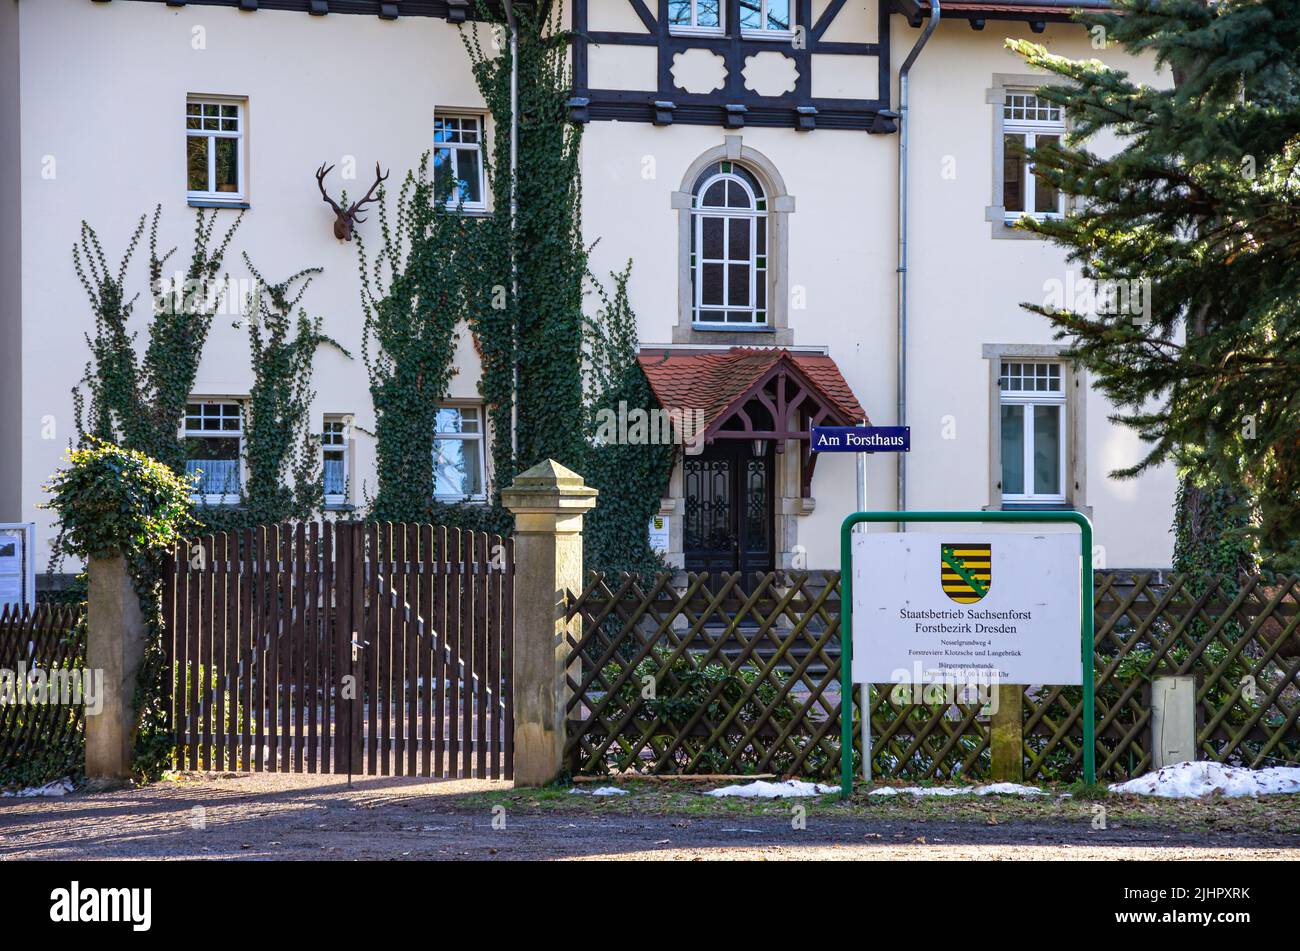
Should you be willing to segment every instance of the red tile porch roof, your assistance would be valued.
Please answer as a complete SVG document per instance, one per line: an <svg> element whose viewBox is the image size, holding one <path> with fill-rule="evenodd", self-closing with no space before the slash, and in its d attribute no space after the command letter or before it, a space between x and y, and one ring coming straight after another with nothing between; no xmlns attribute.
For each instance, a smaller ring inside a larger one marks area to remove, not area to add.
<svg viewBox="0 0 1300 951"><path fill-rule="evenodd" d="M861 424L867 415L830 356L794 352L780 348L768 349L733 347L722 351L641 350L639 361L659 402L665 407L703 411L706 430L777 363L783 361L817 393L841 419L841 425Z"/></svg>
<svg viewBox="0 0 1300 951"><path fill-rule="evenodd" d="M1076 5L1037 4L1030 2L1019 3L1001 2L978 2L978 0L950 0L941 4L942 14L953 13L978 13L982 12L1057 15L1064 15L1072 13L1077 9L1092 13L1101 13L1110 12L1107 4L1080 2Z"/></svg>

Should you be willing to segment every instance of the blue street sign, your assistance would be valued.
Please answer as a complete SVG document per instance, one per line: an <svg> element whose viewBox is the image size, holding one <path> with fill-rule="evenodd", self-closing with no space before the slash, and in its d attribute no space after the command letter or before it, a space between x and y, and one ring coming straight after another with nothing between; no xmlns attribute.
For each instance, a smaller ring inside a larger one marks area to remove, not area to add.
<svg viewBox="0 0 1300 951"><path fill-rule="evenodd" d="M910 426L860 427L813 426L811 448L814 452L910 452Z"/></svg>

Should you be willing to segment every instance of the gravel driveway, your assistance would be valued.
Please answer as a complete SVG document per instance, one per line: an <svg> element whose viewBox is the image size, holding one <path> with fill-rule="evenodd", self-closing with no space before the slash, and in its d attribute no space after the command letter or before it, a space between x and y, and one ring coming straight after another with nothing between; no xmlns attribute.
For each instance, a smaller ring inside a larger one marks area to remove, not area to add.
<svg viewBox="0 0 1300 951"><path fill-rule="evenodd" d="M887 858L1300 859L1300 835L1293 829L1212 832L1184 830L1176 824L1116 827L1098 831L1081 821L1015 821L994 823L811 814L804 829L794 829L789 819L770 815L640 815L632 813L550 813L505 806L483 807L483 793L508 789L508 783L477 780L445 781L379 777L358 778L349 789L343 777L288 774L258 774L184 779L131 790L40 799L0 799L0 859L238 858L243 859L633 859L637 860Z"/></svg>

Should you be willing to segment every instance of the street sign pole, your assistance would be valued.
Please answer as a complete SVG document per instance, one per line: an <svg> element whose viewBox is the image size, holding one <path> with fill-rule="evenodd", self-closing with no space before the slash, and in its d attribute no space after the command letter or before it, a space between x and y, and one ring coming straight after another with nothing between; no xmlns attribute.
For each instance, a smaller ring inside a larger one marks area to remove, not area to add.
<svg viewBox="0 0 1300 951"><path fill-rule="evenodd" d="M1095 703L1093 626L1094 622L1092 550L1092 525L1083 514L1071 511L853 512L841 524L841 609L840 613L841 671L841 798L846 799L851 795L853 777L852 582L851 535L854 525L865 523L913 523L1075 524L1080 528L1081 561L1080 616L1080 657L1083 692L1083 766L1085 783L1091 785L1096 782L1095 755ZM863 756L869 756L870 716L869 706L864 702L862 714Z"/></svg>

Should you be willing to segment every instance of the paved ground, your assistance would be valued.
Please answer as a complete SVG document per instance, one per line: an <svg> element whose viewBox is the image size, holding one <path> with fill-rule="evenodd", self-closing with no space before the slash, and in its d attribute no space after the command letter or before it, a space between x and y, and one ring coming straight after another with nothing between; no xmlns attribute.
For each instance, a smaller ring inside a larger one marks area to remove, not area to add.
<svg viewBox="0 0 1300 951"><path fill-rule="evenodd" d="M1220 859L1300 859L1300 832L1288 808L1285 823L1253 821L1212 828L1158 818L1150 823L1112 822L1105 831L1080 818L1028 818L1018 803L1009 819L975 818L958 807L936 804L921 811L889 803L890 814L837 814L835 803L810 804L804 829L793 829L789 803L755 806L726 802L727 815L719 815L717 801L684 792L703 811L662 813L647 799L651 814L638 814L635 796L602 802L592 797L549 797L555 809L528 793L514 793L503 782L360 778L349 789L342 777L264 774L248 776L189 776L142 789L44 799L0 799L0 859L44 858L441 859L634 859L638 860L955 858Z"/></svg>

